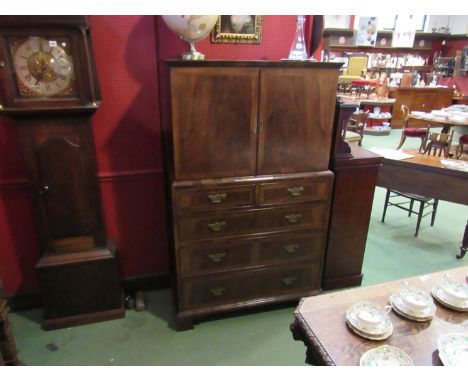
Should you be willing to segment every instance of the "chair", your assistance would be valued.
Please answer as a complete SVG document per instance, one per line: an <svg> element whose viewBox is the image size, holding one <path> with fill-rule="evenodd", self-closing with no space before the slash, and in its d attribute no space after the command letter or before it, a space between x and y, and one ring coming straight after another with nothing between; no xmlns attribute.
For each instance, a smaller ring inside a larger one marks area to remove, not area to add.
<svg viewBox="0 0 468 382"><path fill-rule="evenodd" d="M368 56L365 54L354 54L349 57L348 63L348 67L343 69L342 75L339 76L338 84L344 86L350 85L352 80L364 79L366 75L367 70Z"/></svg>
<svg viewBox="0 0 468 382"><path fill-rule="evenodd" d="M466 135L462 135L459 139L459 146L457 149L456 159L458 159L460 158L462 154L464 149L464 145L467 145L468 147L468 134L464 134Z"/></svg>
<svg viewBox="0 0 468 382"><path fill-rule="evenodd" d="M408 126L409 120L409 108L405 105L401 105L401 110L404 116L404 122L400 141L397 150L401 148L407 137L416 138L421 138L421 144L419 150L421 152L426 140L428 132L428 128L412 127Z"/></svg>
<svg viewBox="0 0 468 382"><path fill-rule="evenodd" d="M342 130L342 136L344 141L351 142L358 142L358 145L361 146L363 138L364 130L367 118L369 111L365 111L367 112L353 113L348 119L343 122L344 126Z"/></svg>
<svg viewBox="0 0 468 382"><path fill-rule="evenodd" d="M433 156L437 155L440 157L443 151L445 159L449 157L449 153L451 146L452 141L454 132L452 129L451 132L447 134L448 133L428 133L428 136L426 140L426 144L422 153L431 155L431 151Z"/></svg>

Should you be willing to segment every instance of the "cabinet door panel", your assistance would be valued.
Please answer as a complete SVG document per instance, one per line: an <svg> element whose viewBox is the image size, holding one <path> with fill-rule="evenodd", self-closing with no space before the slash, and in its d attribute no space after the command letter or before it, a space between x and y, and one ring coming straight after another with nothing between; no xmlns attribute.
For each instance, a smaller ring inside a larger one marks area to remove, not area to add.
<svg viewBox="0 0 468 382"><path fill-rule="evenodd" d="M329 164L331 137L336 96L337 72L323 69L312 70L295 68L294 70L288 69L270 68L261 70L260 76L259 129L258 174L269 174L326 170Z"/></svg>
<svg viewBox="0 0 468 382"><path fill-rule="evenodd" d="M256 145L256 129L258 94L258 69L250 68L173 68L171 72L172 105L175 175L177 180L196 179L212 177L255 175Z"/></svg>

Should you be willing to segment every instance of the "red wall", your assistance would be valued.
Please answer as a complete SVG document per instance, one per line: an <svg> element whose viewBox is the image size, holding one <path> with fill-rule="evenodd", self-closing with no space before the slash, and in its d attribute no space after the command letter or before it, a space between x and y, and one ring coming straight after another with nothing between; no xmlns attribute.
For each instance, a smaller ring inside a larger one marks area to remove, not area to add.
<svg viewBox="0 0 468 382"><path fill-rule="evenodd" d="M94 16L90 18L92 37L103 103L92 119L97 154L98 174L102 194L104 214L108 233L117 243L119 261L123 278L127 278L169 272L169 263L161 138L162 122L167 129L170 113L168 98L169 88L166 66L162 60L178 57L188 46L167 28L159 16ZM26 176L24 164L17 135L13 125L8 119L0 118L0 274L7 294L21 294L37 291L37 281L34 267L39 255L37 236L31 210L31 193ZM252 60L262 59L277 60L288 56L295 30L295 16L264 16L262 43L258 45L236 44L212 44L208 38L196 45L206 55L207 59Z"/></svg>

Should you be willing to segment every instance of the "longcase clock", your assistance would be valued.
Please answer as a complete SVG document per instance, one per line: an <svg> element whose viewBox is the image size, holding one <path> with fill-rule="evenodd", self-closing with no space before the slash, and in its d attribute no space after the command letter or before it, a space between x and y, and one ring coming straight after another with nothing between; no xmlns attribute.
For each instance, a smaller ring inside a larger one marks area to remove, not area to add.
<svg viewBox="0 0 468 382"><path fill-rule="evenodd" d="M14 17L0 16L0 112L13 119L18 129L31 181L36 197L36 213L42 253L37 268L45 312L43 329L51 329L120 317L124 315L123 298L113 242L107 238L103 221L99 187L96 177L95 151L90 119L94 111L98 109L101 99L96 74L87 17L83 16L28 16Z"/></svg>

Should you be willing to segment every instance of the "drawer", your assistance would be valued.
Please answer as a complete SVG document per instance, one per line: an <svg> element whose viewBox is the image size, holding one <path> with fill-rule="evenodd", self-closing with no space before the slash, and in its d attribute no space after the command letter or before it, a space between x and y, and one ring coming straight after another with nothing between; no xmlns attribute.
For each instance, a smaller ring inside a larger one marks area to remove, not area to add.
<svg viewBox="0 0 468 382"><path fill-rule="evenodd" d="M178 256L180 267L181 277L229 270L243 267L251 265L254 261L254 244L252 240L242 240L244 241L235 240L231 241L222 240L213 243L198 245L193 245L185 247L181 247L178 252Z"/></svg>
<svg viewBox="0 0 468 382"><path fill-rule="evenodd" d="M297 264L284 268L277 267L261 270L232 273L228 276L208 277L202 277L183 281L181 287L181 310L217 306L238 303L263 298L284 296L295 293L319 290L320 282L320 264Z"/></svg>
<svg viewBox="0 0 468 382"><path fill-rule="evenodd" d="M178 211L204 209L214 209L240 207L253 207L255 203L255 185L246 185L244 186L210 188L206 188L179 190L175 189L174 192L175 207Z"/></svg>
<svg viewBox="0 0 468 382"><path fill-rule="evenodd" d="M243 212L224 214L213 213L196 216L189 216L179 217L177 223L178 237L180 241L184 241L199 240L224 236L258 233L263 233L295 229L316 228L320 228L324 227L327 221L329 207L327 203L312 203L306 205L290 206L283 208L256 209Z"/></svg>
<svg viewBox="0 0 468 382"><path fill-rule="evenodd" d="M333 174L330 173L330 175L311 178L277 182L263 183L259 184L259 205L270 205L300 202L317 201L326 201L330 199L332 186Z"/></svg>

